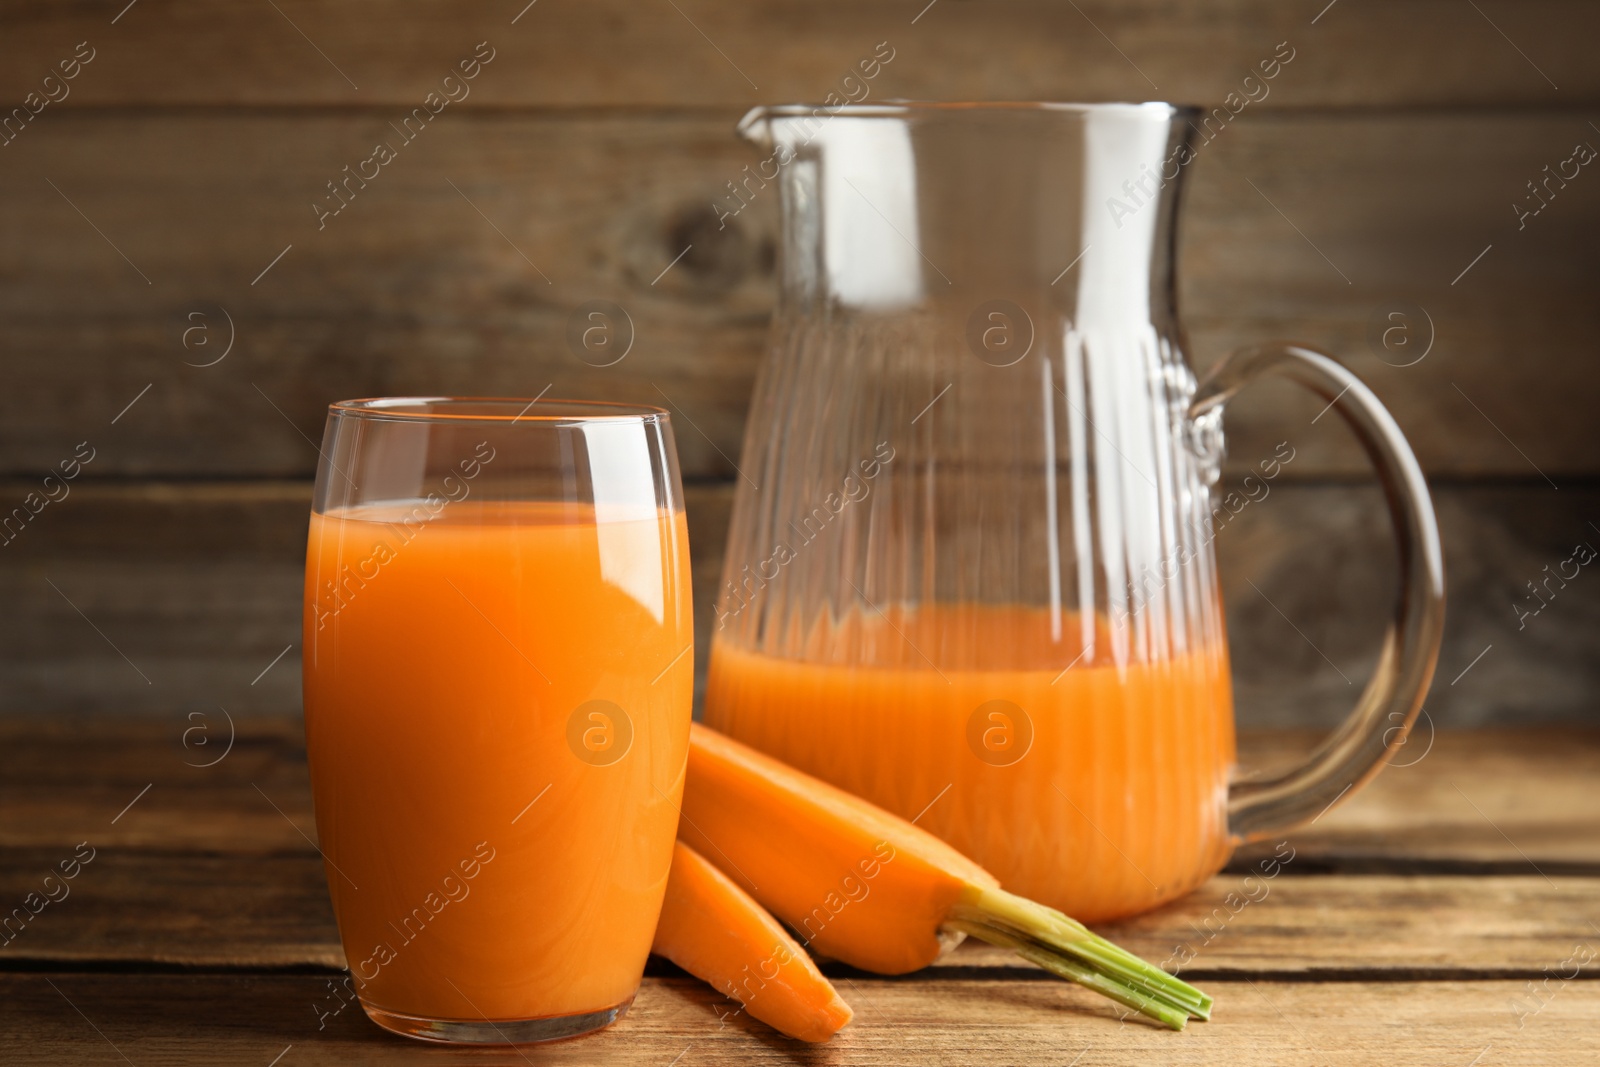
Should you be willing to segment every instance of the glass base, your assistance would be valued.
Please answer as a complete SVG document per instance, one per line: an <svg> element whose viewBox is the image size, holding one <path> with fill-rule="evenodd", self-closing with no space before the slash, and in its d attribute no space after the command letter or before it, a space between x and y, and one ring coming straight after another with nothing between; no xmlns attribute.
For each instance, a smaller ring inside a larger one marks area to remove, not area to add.
<svg viewBox="0 0 1600 1067"><path fill-rule="evenodd" d="M583 1035L606 1027L624 1016L633 1001L632 996L617 1006L593 1012L519 1020L485 1020L435 1019L397 1013L363 1004L367 1016L380 1026L394 1033L420 1040L439 1043L501 1045L547 1042Z"/></svg>

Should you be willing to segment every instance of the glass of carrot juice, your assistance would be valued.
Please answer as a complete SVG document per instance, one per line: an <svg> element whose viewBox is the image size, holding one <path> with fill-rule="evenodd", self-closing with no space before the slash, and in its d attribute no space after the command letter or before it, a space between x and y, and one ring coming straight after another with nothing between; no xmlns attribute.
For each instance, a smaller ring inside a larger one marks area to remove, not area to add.
<svg viewBox="0 0 1600 1067"><path fill-rule="evenodd" d="M397 398L338 402L329 409L310 525L304 597L305 725L320 847L354 991L368 1016L390 1031L439 1042L517 1043L568 1037L605 1026L623 1015L637 990L663 897L679 813L691 714L693 661L689 560L680 479L668 414L655 408L542 400Z"/></svg>

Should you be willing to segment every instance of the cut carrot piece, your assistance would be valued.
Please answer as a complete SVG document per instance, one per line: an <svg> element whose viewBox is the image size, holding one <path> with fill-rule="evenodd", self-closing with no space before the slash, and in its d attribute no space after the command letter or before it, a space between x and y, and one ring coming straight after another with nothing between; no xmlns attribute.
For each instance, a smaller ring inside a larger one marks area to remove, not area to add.
<svg viewBox="0 0 1600 1067"><path fill-rule="evenodd" d="M852 1019L852 1011L804 950L769 913L722 872L680 840L675 847L665 899L652 950L741 1003L749 1014L791 1037L810 1042L824 1042Z"/></svg>
<svg viewBox="0 0 1600 1067"><path fill-rule="evenodd" d="M937 838L877 806L808 775L699 724L693 724L679 836L720 867L787 923L816 951L875 973L900 974L932 964L943 948L938 929L969 885L996 888L999 884L988 872Z"/></svg>
<svg viewBox="0 0 1600 1067"><path fill-rule="evenodd" d="M1033 962L1178 1030L1192 1017L1208 1018L1212 998L1095 934L1058 911L1000 889L995 877L936 837L889 812L698 724L693 724L679 836L746 889L817 952L874 973L902 974L931 964L950 941L967 934L1012 949Z"/></svg>

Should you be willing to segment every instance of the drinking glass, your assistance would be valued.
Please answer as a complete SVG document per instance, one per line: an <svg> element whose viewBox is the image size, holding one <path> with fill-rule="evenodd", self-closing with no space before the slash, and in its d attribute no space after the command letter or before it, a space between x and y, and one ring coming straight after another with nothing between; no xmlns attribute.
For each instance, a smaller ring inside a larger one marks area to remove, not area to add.
<svg viewBox="0 0 1600 1067"><path fill-rule="evenodd" d="M637 990L663 898L685 769L693 683L689 560L680 479L668 414L660 409L585 402L420 397L345 401L329 408L311 516L304 599L305 725L320 847L354 991L369 1017L394 1032L435 1041L511 1043L567 1037L602 1027L623 1015Z"/></svg>

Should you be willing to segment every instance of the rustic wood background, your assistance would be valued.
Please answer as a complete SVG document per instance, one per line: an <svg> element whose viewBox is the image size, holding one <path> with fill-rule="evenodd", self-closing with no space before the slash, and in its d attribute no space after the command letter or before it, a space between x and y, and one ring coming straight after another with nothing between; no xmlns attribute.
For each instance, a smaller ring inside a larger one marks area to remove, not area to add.
<svg viewBox="0 0 1600 1067"><path fill-rule="evenodd" d="M755 154L731 134L738 115L755 102L821 99L884 40L896 51L870 98L1166 100L1215 106L1285 40L1296 58L1193 165L1182 248L1182 300L1197 367L1243 342L1286 335L1329 348L1369 381L1408 433L1433 484L1449 557L1451 620L1428 715L1439 727L1591 718L1600 680L1600 579L1585 568L1520 629L1516 606L1583 541L1600 547L1600 376L1593 365L1600 326L1600 172L1586 166L1520 228L1513 205L1581 142L1600 147L1600 7L1580 2L1477 0L1083 0L1073 3L892 0L419 2L18 1L0 11L0 108L27 107L28 93L70 94L6 128L0 163L0 511L7 514L85 441L95 456L69 488L0 549L0 710L23 713L123 708L175 717L225 706L233 714L297 709L299 584L311 480L325 404L341 397L414 392L581 396L667 403L675 413L689 496L699 619L708 620L745 408L772 301L775 195L763 195L719 233L711 203ZM1256 725L1323 725L1341 716L1370 669L1393 588L1385 515L1357 448L1308 398L1265 386L1229 411L1234 470L1292 441L1295 463L1219 537L1242 718ZM495 55L470 87L320 231L311 204L485 40ZM638 328L634 352L610 369L587 367L564 344L567 316L594 298L622 303ZM1423 359L1414 364L1372 342L1372 325L1402 307ZM58 63L93 53L65 84Z"/></svg>

